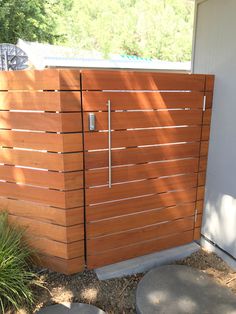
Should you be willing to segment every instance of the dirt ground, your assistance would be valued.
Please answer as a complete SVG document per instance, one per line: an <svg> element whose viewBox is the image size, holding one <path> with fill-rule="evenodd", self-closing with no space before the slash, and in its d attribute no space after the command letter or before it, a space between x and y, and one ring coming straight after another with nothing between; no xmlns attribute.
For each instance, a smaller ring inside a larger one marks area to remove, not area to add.
<svg viewBox="0 0 236 314"><path fill-rule="evenodd" d="M58 303L82 302L92 304L99 307L109 314L130 314L135 313L135 293L138 283L145 274L139 274L111 280L99 281L93 271L85 271L76 275L68 276L62 275L54 272L44 271L39 272L39 280L45 287L44 289L35 287L36 303L35 309L30 313L35 313L40 307L48 305ZM193 254L185 259L180 261L176 261L177 264L187 265L199 269L208 274L220 284L229 287L236 295L236 272L229 268L223 260L213 253L209 253L201 249L199 252ZM23 311L20 313L29 313L29 311Z"/></svg>

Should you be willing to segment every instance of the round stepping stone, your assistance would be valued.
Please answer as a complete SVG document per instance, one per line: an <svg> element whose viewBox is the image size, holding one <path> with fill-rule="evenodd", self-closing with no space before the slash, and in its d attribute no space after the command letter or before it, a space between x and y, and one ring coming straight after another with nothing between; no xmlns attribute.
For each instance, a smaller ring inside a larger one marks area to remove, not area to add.
<svg viewBox="0 0 236 314"><path fill-rule="evenodd" d="M156 268L147 273L139 283L136 293L136 308L138 314L152 314L156 313L169 314L201 314L211 314L236 314L236 296L228 289L217 284L206 274L190 267L178 265L170 265Z"/></svg>
<svg viewBox="0 0 236 314"><path fill-rule="evenodd" d="M71 307L64 306L66 305L58 304L54 305L43 308L38 311L37 314L104 314L106 313L102 310L92 305L80 303L73 303L69 306Z"/></svg>

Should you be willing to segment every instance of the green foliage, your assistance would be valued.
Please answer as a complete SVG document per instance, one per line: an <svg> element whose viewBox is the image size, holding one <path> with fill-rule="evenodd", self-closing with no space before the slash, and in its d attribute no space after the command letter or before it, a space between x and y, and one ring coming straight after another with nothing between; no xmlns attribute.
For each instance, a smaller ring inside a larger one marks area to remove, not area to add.
<svg viewBox="0 0 236 314"><path fill-rule="evenodd" d="M84 0L0 0L0 42L6 42L15 43L19 37L26 40L61 44L78 47L78 49L100 51L106 56L111 53L135 55L141 57L148 57L174 61L185 61L191 59L191 51L193 16L193 0Z"/></svg>
<svg viewBox="0 0 236 314"><path fill-rule="evenodd" d="M18 38L31 41L49 42L50 43L55 42L60 37L56 30L56 26L58 22L59 15L62 13L65 3L68 3L68 0L59 1L61 0L0 0L0 42L16 43Z"/></svg>
<svg viewBox="0 0 236 314"><path fill-rule="evenodd" d="M33 296L31 290L30 285L34 276L29 270L28 265L28 261L33 251L27 246L23 240L24 230L8 224L8 219L6 213L1 212L0 215L0 313L6 311L6 309L11 308L19 309L20 305L31 305L33 302Z"/></svg>
<svg viewBox="0 0 236 314"><path fill-rule="evenodd" d="M61 25L61 32L64 32L64 43L68 45L74 45L81 49L94 50L102 52L106 55L110 53L114 53L134 55L142 57L149 57L173 61L185 61L191 59L192 26L193 22L193 1L185 0L114 0L110 1L106 0L79 0L81 1L73 0L71 10L65 12Z"/></svg>

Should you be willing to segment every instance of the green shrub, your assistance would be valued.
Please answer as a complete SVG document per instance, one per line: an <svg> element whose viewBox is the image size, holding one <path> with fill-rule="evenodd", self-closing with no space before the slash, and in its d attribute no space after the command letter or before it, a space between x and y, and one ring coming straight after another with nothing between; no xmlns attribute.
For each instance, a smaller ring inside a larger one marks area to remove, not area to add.
<svg viewBox="0 0 236 314"><path fill-rule="evenodd" d="M33 302L33 295L31 291L31 282L35 276L30 270L28 264L31 255L33 251L30 249L23 239L24 233L24 229L20 228L8 223L8 216L6 212L0 212L0 313L12 308L16 310L20 308L22 305L31 306Z"/></svg>

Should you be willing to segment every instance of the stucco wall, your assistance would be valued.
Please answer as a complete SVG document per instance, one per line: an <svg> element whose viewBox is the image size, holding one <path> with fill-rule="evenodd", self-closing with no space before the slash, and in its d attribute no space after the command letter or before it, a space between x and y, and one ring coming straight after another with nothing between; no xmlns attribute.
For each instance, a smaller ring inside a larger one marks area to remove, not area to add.
<svg viewBox="0 0 236 314"><path fill-rule="evenodd" d="M236 32L236 0L208 0L199 4L196 18L195 41L193 64L193 73L207 73L216 75L213 108L207 176L204 216L202 230L202 234L232 255L236 258L236 42L235 38Z"/></svg>

